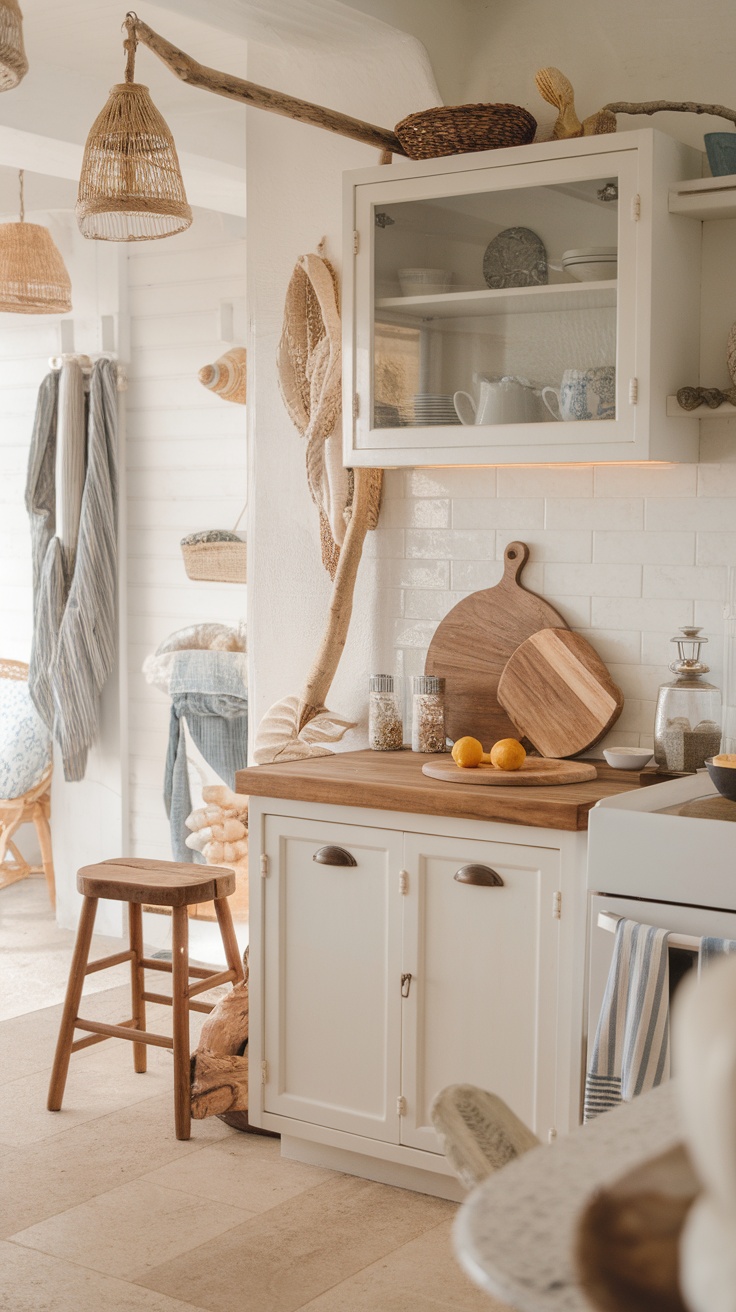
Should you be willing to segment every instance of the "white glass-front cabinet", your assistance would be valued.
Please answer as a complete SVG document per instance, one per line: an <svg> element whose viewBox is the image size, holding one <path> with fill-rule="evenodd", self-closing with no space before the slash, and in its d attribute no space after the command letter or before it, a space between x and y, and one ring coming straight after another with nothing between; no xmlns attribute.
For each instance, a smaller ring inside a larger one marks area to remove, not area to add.
<svg viewBox="0 0 736 1312"><path fill-rule="evenodd" d="M448 1084L470 1082L498 1093L544 1139L555 1125L557 1025L560 921L553 913L560 876L560 852L556 849L265 815L264 844L268 873L263 883L264 1031L263 1112L289 1119L292 1135L298 1121L437 1155L441 1150L428 1113L435 1094Z"/></svg>
<svg viewBox="0 0 736 1312"><path fill-rule="evenodd" d="M700 153L649 129L419 162L404 162L345 175L345 212L345 270L344 323L344 460L354 466L697 460L699 423L689 415L667 418L666 397L698 377L700 321L700 222L668 211L668 189L679 181L700 174Z"/></svg>

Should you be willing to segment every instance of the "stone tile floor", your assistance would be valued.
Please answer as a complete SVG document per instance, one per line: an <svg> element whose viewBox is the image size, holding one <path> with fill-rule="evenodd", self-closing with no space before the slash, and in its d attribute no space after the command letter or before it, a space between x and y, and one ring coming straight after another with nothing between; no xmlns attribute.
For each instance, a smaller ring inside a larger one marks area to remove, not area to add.
<svg viewBox="0 0 736 1312"><path fill-rule="evenodd" d="M502 1312L501 1306L475 1288L456 1266L450 1236L455 1204L281 1158L278 1140L234 1132L216 1118L194 1123L190 1142L177 1142L173 1129L171 1055L151 1046L147 1075L133 1073L131 1045L113 1039L73 1055L62 1112L47 1113L45 1101L73 935L54 926L42 880L29 880L0 891L0 1081L3 1111L0 1131L0 1308L15 1312L307 1312ZM90 977L98 990L84 1006L90 1015L116 1022L126 1015L127 984L99 989L126 974L125 966ZM150 1007L150 1021L163 1028L171 1017L168 1008ZM113 949L108 941L94 944L98 955Z"/></svg>

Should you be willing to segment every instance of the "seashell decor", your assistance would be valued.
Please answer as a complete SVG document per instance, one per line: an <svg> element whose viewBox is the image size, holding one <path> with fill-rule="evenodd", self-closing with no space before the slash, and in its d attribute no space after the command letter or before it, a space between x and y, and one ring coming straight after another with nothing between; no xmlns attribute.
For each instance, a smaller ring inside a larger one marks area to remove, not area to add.
<svg viewBox="0 0 736 1312"><path fill-rule="evenodd" d="M212 364L206 365L198 371L199 382L226 400L239 404L246 404L246 365L247 353L245 348L233 347Z"/></svg>

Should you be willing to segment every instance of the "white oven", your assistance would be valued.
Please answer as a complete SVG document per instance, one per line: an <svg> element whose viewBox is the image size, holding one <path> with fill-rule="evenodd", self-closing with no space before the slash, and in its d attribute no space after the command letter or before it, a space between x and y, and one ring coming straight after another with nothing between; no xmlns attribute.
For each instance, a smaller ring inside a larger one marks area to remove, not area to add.
<svg viewBox="0 0 736 1312"><path fill-rule="evenodd" d="M594 1036L612 956L617 915L670 930L670 994L697 962L697 940L704 936L736 939L736 823L723 819L697 817L687 814L701 800L718 797L706 772L604 799L590 812L588 860L588 966L587 1033ZM728 815L728 805L716 809Z"/></svg>

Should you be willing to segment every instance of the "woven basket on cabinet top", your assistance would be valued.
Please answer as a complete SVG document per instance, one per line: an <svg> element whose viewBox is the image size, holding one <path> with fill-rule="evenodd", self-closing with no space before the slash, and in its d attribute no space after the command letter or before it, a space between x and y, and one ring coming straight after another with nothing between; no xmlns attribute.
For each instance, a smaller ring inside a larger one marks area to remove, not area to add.
<svg viewBox="0 0 736 1312"><path fill-rule="evenodd" d="M203 541L192 543L182 542L181 547L186 572L189 578L200 581L247 583L247 545L245 541L221 540L219 541Z"/></svg>
<svg viewBox="0 0 736 1312"><path fill-rule="evenodd" d="M525 108L506 104L471 104L456 106L440 106L410 115L396 125L395 134L411 159L422 159L527 144L533 140L537 125L533 116Z"/></svg>

